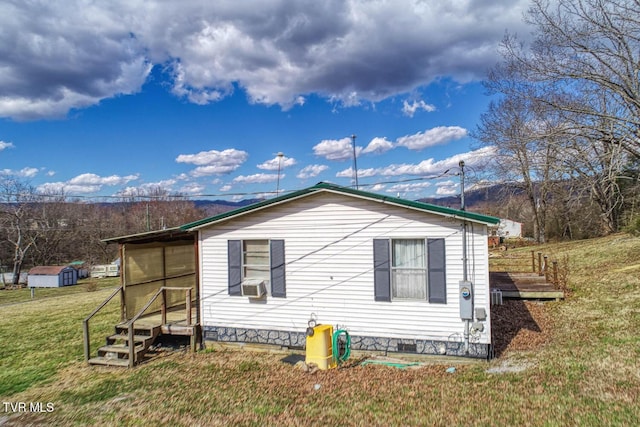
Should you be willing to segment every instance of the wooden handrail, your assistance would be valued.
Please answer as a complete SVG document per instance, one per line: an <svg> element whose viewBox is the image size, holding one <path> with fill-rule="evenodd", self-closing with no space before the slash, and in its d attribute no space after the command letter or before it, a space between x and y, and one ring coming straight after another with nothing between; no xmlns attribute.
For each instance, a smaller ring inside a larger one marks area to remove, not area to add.
<svg viewBox="0 0 640 427"><path fill-rule="evenodd" d="M89 323L90 319L94 316L110 302L114 298L116 294L123 292L123 286L120 286L99 306L88 316L83 320L84 351L85 361L88 361L90 357L90 346ZM121 298L125 297L122 294ZM121 315L122 318L122 312Z"/></svg>
<svg viewBox="0 0 640 427"><path fill-rule="evenodd" d="M137 282L128 283L127 286L133 286L158 282L175 279L185 277L192 276L196 274L196 272L193 272L189 273L184 273L155 279L151 279Z"/></svg>
<svg viewBox="0 0 640 427"><path fill-rule="evenodd" d="M162 295L161 316L163 325L166 321L166 291L184 291L189 297L189 304L186 304L185 309L188 317L187 320L187 324L190 324L191 319L190 318L191 307L190 303L191 287L184 288L184 287L163 287L158 290L138 313L127 323L129 348L129 367L133 367L135 364L135 358L136 356L134 338L134 324L146 311L160 295Z"/></svg>

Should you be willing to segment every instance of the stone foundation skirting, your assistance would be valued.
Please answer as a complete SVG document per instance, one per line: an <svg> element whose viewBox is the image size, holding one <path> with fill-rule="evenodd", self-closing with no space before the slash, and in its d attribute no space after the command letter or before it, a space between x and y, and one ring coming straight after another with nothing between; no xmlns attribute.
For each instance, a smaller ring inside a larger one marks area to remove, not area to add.
<svg viewBox="0 0 640 427"><path fill-rule="evenodd" d="M381 337L357 336L351 335L351 349L356 350L394 353L410 353L430 355L444 355L459 356L484 359L489 358L490 344L469 343L469 354L465 354L465 343L460 341L447 341L411 339L401 339ZM203 337L205 341L212 341L238 343L245 343L266 344L292 348L305 348L306 336L304 332L282 331L258 329L234 328L215 326L203 326Z"/></svg>

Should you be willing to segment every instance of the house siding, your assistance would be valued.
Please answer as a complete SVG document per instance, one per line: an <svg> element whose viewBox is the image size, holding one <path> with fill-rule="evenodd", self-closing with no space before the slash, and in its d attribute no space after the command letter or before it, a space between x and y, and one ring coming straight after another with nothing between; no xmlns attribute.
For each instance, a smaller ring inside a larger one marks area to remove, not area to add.
<svg viewBox="0 0 640 427"><path fill-rule="evenodd" d="M220 340L256 342L258 336L278 336L283 345L298 346L312 315L322 324L331 324L348 330L357 343L380 341L379 348L393 347L394 340L408 340L424 349L438 348L435 343L450 343L449 348L463 341L464 322L460 319L458 301L459 281L463 279L462 256L462 220L334 193L321 193L235 218L200 230L201 305L205 338ZM440 238L446 240L447 304L430 303L426 301L374 301L373 240L382 238ZM286 297L254 301L247 298L228 295L227 241L244 239L280 239L285 241ZM469 278L474 284L475 307L485 307L487 315L483 332L473 337L474 346L488 347L490 336L487 242L486 225L474 224L468 227ZM281 338L287 334L294 337L288 341Z"/></svg>

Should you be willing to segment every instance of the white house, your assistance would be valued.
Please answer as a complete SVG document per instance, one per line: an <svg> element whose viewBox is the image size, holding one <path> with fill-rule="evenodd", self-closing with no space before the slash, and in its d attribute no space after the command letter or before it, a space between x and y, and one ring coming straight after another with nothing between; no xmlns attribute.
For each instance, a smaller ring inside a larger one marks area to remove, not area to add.
<svg viewBox="0 0 640 427"><path fill-rule="evenodd" d="M489 216L371 193L320 182L315 186L182 226L183 232L196 233L200 320L205 340L261 343L303 348L309 320L334 325L349 332L353 349L459 355L483 358L490 354L491 332L487 228L500 220Z"/></svg>
<svg viewBox="0 0 640 427"><path fill-rule="evenodd" d="M500 222L497 228L497 234L499 237L512 238L517 238L522 237L522 223L514 221L507 219L500 219Z"/></svg>
<svg viewBox="0 0 640 427"><path fill-rule="evenodd" d="M70 266L38 266L30 269L28 273L28 287L32 288L39 287L59 287L77 284L78 277L78 273L76 269Z"/></svg>

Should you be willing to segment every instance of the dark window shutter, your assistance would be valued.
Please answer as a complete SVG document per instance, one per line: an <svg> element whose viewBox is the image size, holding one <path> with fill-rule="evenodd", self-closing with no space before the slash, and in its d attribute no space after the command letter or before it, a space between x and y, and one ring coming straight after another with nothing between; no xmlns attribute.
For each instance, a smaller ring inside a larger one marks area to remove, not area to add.
<svg viewBox="0 0 640 427"><path fill-rule="evenodd" d="M228 293L232 296L239 296L243 293L241 291L242 269L242 241L238 240L228 240Z"/></svg>
<svg viewBox="0 0 640 427"><path fill-rule="evenodd" d="M388 239L374 239L373 244L374 272L374 287L375 301L391 301L390 270L390 245Z"/></svg>
<svg viewBox="0 0 640 427"><path fill-rule="evenodd" d="M270 258L271 280L271 295L274 297L286 297L285 274L285 261L284 240L270 240Z"/></svg>
<svg viewBox="0 0 640 427"><path fill-rule="evenodd" d="M428 251L428 294L430 303L441 303L446 304L446 272L445 268L446 264L445 249L445 239L427 239Z"/></svg>

